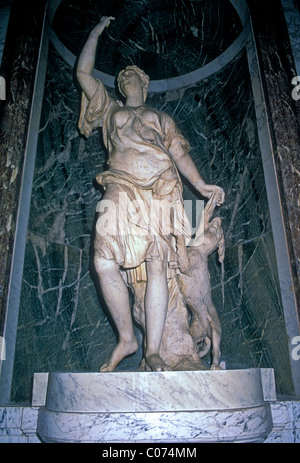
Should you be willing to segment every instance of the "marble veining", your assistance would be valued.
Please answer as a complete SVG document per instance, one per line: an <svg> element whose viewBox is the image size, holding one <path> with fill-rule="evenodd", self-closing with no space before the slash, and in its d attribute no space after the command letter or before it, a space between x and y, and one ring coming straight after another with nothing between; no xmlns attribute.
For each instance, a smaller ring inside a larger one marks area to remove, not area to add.
<svg viewBox="0 0 300 463"><path fill-rule="evenodd" d="M42 425L46 411L42 410L39 419L40 425L38 429L44 441L49 442L159 442L167 443L172 442L262 442L267 437L272 425L268 411L268 406L262 406L254 409L241 411L237 414L230 412L211 412L203 413L199 412L155 413L141 413L128 415L119 413L114 414L113 419L110 414L102 415L88 414L82 419L76 414L67 413L62 416L53 412L47 412L48 423ZM69 432L72 437L68 439L62 437ZM245 435L244 430L248 430Z"/></svg>
<svg viewBox="0 0 300 463"><path fill-rule="evenodd" d="M39 409L36 407L11 407L0 407L0 443L40 443L41 439L37 434L37 429ZM300 401L277 401L271 403L271 407L273 427L271 432L264 441L264 443L300 443ZM181 438L180 443L188 442L188 439ZM109 443L114 443L111 438ZM149 440L148 442L156 442ZM143 443L142 439L140 442Z"/></svg>
<svg viewBox="0 0 300 463"><path fill-rule="evenodd" d="M87 142L80 137L76 129L78 116L79 94L73 82L72 72L51 48L50 53L34 180L21 300L14 371L13 400L29 400L33 373L39 371L98 371L100 365L105 361L115 342L115 335L108 321L104 306L100 307L90 262L90 243L92 238L95 206L101 197L101 192L95 188L94 176L105 168L106 155L97 132ZM180 91L149 95L148 105L170 113L191 144L191 155L207 182L219 181L226 191L226 203L220 210L226 241L226 259L223 266L218 265L213 255L209 262L213 298L223 326L222 357L228 368L263 367L274 367L279 392L291 393L288 350L270 219L257 132L257 125L246 55L242 52L231 64L218 73L192 87ZM140 349L138 353L122 362L120 369L138 369L142 354ZM184 184L184 198L195 201L195 196Z"/></svg>
<svg viewBox="0 0 300 463"><path fill-rule="evenodd" d="M49 442L202 442L259 442L264 440L272 429L272 419L270 411L270 405L263 400L261 379L259 368L249 370L177 372L124 372L81 374L51 373L49 377L46 405L39 410L38 432L44 442ZM140 400L141 393L146 400ZM118 392L113 386L118 385Z"/></svg>
<svg viewBox="0 0 300 463"><path fill-rule="evenodd" d="M212 403L215 410L220 410L258 406L264 403L259 369L249 370L219 371L167 372L156 373L146 372L130 372L96 373L50 373L48 384L47 409L53 411L62 410L66 412L92 412L97 410L102 413L109 412L165 411L202 410L211 409Z"/></svg>
<svg viewBox="0 0 300 463"><path fill-rule="evenodd" d="M300 41L299 34L300 20L299 11L295 5L295 2L292 0L282 0L281 2L284 10L285 18L287 22L288 29L292 47L297 73L300 76Z"/></svg>

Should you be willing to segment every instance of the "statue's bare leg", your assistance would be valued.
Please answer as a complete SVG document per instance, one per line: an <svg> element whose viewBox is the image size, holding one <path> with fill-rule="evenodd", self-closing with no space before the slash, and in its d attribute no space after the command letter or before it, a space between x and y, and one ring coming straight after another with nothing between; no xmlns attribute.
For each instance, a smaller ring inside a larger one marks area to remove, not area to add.
<svg viewBox="0 0 300 463"><path fill-rule="evenodd" d="M98 275L103 296L118 331L119 337L118 344L113 350L107 362L104 363L100 369L100 372L114 371L117 365L127 356L137 351L138 347L138 343L134 334L133 329L128 289L120 273L119 266L113 260L109 260L96 256L94 261L96 270Z"/></svg>
<svg viewBox="0 0 300 463"><path fill-rule="evenodd" d="M220 324L218 315L215 307L212 301L208 307L208 310L210 318L211 331L212 335L212 364L210 369L215 370L223 369L220 366L220 358L221 354L220 349L220 344L222 329Z"/></svg>
<svg viewBox="0 0 300 463"><path fill-rule="evenodd" d="M156 261L147 262L147 284L145 298L146 330L146 350L145 357L148 365L152 371L165 371L169 370L168 366L164 363L159 354L160 347L165 324L168 302L167 264L166 262L156 260Z"/></svg>

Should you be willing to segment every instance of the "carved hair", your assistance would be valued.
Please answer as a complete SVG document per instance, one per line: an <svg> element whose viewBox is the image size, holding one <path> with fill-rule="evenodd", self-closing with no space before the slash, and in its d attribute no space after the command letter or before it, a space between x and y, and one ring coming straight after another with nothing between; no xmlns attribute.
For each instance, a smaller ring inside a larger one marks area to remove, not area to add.
<svg viewBox="0 0 300 463"><path fill-rule="evenodd" d="M149 85L150 78L149 77L146 73L135 65L128 65L124 70L120 71L117 78L118 86L120 93L124 96L125 96L120 87L120 80L124 72L128 70L132 70L138 74L142 82L143 92L143 98L145 103L147 97Z"/></svg>

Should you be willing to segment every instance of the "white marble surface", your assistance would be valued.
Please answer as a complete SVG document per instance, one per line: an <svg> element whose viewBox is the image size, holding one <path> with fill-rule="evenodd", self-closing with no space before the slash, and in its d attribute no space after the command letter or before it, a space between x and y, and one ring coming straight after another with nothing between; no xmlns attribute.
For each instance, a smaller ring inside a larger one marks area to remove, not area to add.
<svg viewBox="0 0 300 463"><path fill-rule="evenodd" d="M37 435L38 408L17 406L8 406L4 407L0 407L0 443L39 443L41 442Z"/></svg>
<svg viewBox="0 0 300 463"><path fill-rule="evenodd" d="M48 383L49 373L35 373L34 376L33 380L32 401L32 406L41 406L45 405L46 401L47 387Z"/></svg>
<svg viewBox="0 0 300 463"><path fill-rule="evenodd" d="M48 384L49 373L35 373L33 381L32 402L32 406L35 407L44 406L46 403L47 388ZM277 401L275 380L274 374L274 370L270 368L261 368L260 371L263 391L264 401ZM226 369L224 365L224 370Z"/></svg>
<svg viewBox="0 0 300 463"><path fill-rule="evenodd" d="M40 439L37 433L37 427L38 407L6 406L8 407L0 407L0 443L39 443ZM300 401L277 401L271 403L271 408L273 423L273 429L265 441L265 443L300 443Z"/></svg>
<svg viewBox="0 0 300 463"><path fill-rule="evenodd" d="M273 428L267 439L266 438L265 443L300 443L300 401L277 401L271 404L271 409L273 421Z"/></svg>
<svg viewBox="0 0 300 463"><path fill-rule="evenodd" d="M275 378L274 370L271 368L262 368L260 369L264 400L267 401L276 401L277 399L276 389Z"/></svg>
<svg viewBox="0 0 300 463"><path fill-rule="evenodd" d="M220 410L252 407L262 405L264 401L260 372L259 368L246 370L205 371L159 372L123 372L101 373L49 373L49 379L46 406L48 410L70 412L90 412L113 413L117 412L178 411Z"/></svg>
<svg viewBox="0 0 300 463"><path fill-rule="evenodd" d="M260 369L242 370L173 372L57 373L49 373L46 406L39 409L38 432L43 441L50 442L234 442L262 442L272 430L272 420L269 403L264 401ZM270 379L267 383L266 394L270 396Z"/></svg>
<svg viewBox="0 0 300 463"><path fill-rule="evenodd" d="M272 420L268 404L257 407L238 410L186 412L161 412L139 413L87 413L83 414L51 412L44 408L41 409L39 417L38 432L45 442L110 442L157 442L161 443L180 442L263 442L272 428Z"/></svg>

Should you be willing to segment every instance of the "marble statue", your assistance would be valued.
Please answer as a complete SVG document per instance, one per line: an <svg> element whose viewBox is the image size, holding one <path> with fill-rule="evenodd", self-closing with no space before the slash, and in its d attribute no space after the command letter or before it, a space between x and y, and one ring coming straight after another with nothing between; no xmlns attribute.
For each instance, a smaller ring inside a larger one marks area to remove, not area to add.
<svg viewBox="0 0 300 463"><path fill-rule="evenodd" d="M165 371L171 369L201 369L197 345L202 337L212 339L213 349L213 365L218 367L220 327L217 315L210 296L210 287L204 288L209 280L206 257L222 241L220 221L216 219L212 221L207 229L207 239L201 252L197 250L198 264L194 263L195 249L187 247L191 237L191 229L183 207L182 186L179 174L183 175L204 198L214 198L214 205L222 205L226 196L220 186L205 184L189 154L189 145L169 115L145 105L150 78L136 66L127 66L117 77L119 91L125 100L125 104L111 98L101 81L94 78L92 74L99 37L114 17L103 17L99 24L92 30L78 60L77 77L83 91L79 127L81 133L87 137L98 127L102 127L104 143L108 152L108 170L98 175L97 180L106 191L98 206L99 216L96 227L94 263L105 302L118 331L119 339L109 358L101 367L100 372L113 371L122 359L136 351L138 346L133 327L128 285L133 288L135 296L133 315L145 329L144 369L155 371ZM195 269L199 267L197 285L203 293L196 302L192 300L191 288L195 283ZM189 305L194 314L191 326L186 305Z"/></svg>
<svg viewBox="0 0 300 463"><path fill-rule="evenodd" d="M204 211L204 235L200 245L192 246L188 247L188 254L190 266L188 275L181 272L178 273L177 278L180 290L184 297L185 302L191 310L193 314L193 319L190 326L191 334L195 342L199 347L198 355L202 358L207 354L212 346L212 360L211 369L220 369L220 343L222 331L217 311L212 301L210 279L208 268L208 256L218 247L219 261L223 264L225 252L223 232L221 226L221 219L217 217L210 221L214 208L217 203L216 193L213 193Z"/></svg>
<svg viewBox="0 0 300 463"><path fill-rule="evenodd" d="M187 255L189 266L189 272L177 271L175 278L168 279L169 301L166 320L160 348L160 354L172 370L194 370L207 369L201 361L212 349L212 359L210 369L215 370L220 370L220 343L222 330L217 312L212 300L210 278L208 268L208 256L218 247L219 261L223 262L225 253L223 232L221 226L221 219L217 217L210 221L216 205L218 192L216 191L210 198L204 210L203 238L195 245L187 247ZM138 324L145 330L145 312L144 301L146 284L141 275L137 278L133 278L130 284L134 288L135 300L133 311L133 315ZM190 320L188 316L187 306L193 314ZM143 360L141 368L147 370L147 364Z"/></svg>

